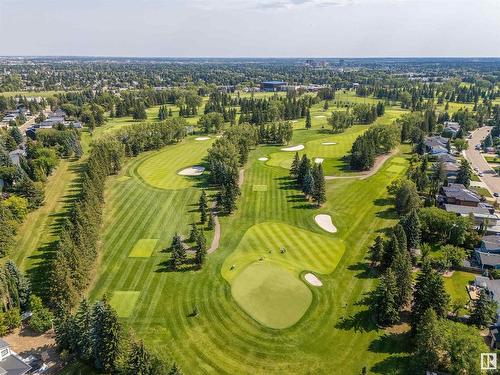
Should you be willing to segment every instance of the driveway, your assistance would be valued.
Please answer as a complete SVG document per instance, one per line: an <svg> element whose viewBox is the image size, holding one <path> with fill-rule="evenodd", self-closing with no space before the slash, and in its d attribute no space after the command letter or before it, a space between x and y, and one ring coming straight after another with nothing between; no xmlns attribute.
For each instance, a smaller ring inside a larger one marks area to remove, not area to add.
<svg viewBox="0 0 500 375"><path fill-rule="evenodd" d="M475 145L480 144L483 139L490 133L492 127L482 127L472 132L472 138L468 140L469 146L468 150L464 151L465 158L471 163L472 168L477 168L478 172L483 173L483 177L480 177L481 181L485 184L490 193L499 192L500 194L500 178L486 161L481 152L475 149Z"/></svg>

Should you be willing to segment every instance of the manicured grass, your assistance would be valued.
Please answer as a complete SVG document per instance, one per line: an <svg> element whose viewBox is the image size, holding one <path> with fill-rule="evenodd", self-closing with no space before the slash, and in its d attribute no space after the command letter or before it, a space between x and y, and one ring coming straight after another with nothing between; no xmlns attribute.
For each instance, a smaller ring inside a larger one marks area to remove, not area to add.
<svg viewBox="0 0 500 375"><path fill-rule="evenodd" d="M475 274L467 272L459 271L455 271L451 277L443 277L446 290L450 296L452 302L455 301L461 301L462 305L466 305L469 301L469 296L466 290L466 286L475 279ZM462 309L459 313L466 313L466 309Z"/></svg>
<svg viewBox="0 0 500 375"><path fill-rule="evenodd" d="M267 185L253 185L253 191L255 192L259 192L257 191L263 192L267 191Z"/></svg>
<svg viewBox="0 0 500 375"><path fill-rule="evenodd" d="M274 262L266 260L254 262L248 266L234 279L231 291L236 302L252 317L259 322L268 327L276 329L283 329L294 325L305 313L312 301L312 294L309 288L293 274Z"/></svg>
<svg viewBox="0 0 500 375"><path fill-rule="evenodd" d="M22 225L20 226L13 250L9 257L13 259L21 270L27 273L31 280L35 290L39 293L43 293L41 289L47 279L48 261L52 256L55 242L58 238L57 234L61 224L66 217L70 204L77 194L79 187L77 181L77 176L81 161L61 160L59 164L45 185L45 198L44 205L28 214Z"/></svg>
<svg viewBox="0 0 500 375"><path fill-rule="evenodd" d="M345 250L344 245L342 241L327 235L314 233L288 224L269 222L265 222L253 226L249 228L236 248L225 261L222 267L222 276L231 283L240 270L242 270L249 264L260 259L270 260L282 266L291 271L298 277L302 271L309 270L321 274L329 274L334 270ZM280 252L283 247L285 252Z"/></svg>
<svg viewBox="0 0 500 375"><path fill-rule="evenodd" d="M135 307L139 297L140 293L139 291L114 291L110 300L111 306L116 310L117 314L120 318L125 318L129 317L132 313Z"/></svg>
<svg viewBox="0 0 500 375"><path fill-rule="evenodd" d="M153 253L156 247L158 240L159 239L141 239L136 242L136 243L129 255L129 257L150 257Z"/></svg>
<svg viewBox="0 0 500 375"><path fill-rule="evenodd" d="M220 248L208 258L202 270L189 269L174 273L168 266L169 253L161 252L156 256L144 259L129 258L130 246L140 239L158 238L158 247L167 248L175 232L187 235L189 222L198 217L196 211L199 189L192 186L177 190L155 188L143 183L133 171L152 155L158 155L175 146L167 146L164 150L140 156L130 162L119 176L108 178L102 242L102 259L91 297L98 298L105 293L128 290L141 291L136 306L128 318L123 318L149 346L160 348L165 359L174 359L186 373L211 373L224 374L247 373L331 373L333 369L340 369L347 374L358 374L365 365L371 372L380 374L403 372L407 361L403 342L385 334L375 326L364 302L367 293L375 287L376 280L364 258L368 248L379 231L397 221L386 187L394 179L404 174L387 172L395 159L400 166L403 159L390 158L377 174L365 180L347 179L329 181L327 185L328 201L320 211L330 214L339 231L336 235L325 235L313 220L317 211L292 184L286 169L259 162L258 158L277 151L278 147L260 147L251 153L247 164L238 211L230 217L221 217L222 233ZM294 325L278 332L261 324L242 310L233 297L226 266L237 262L237 270L263 257L280 260L279 246L287 247L286 260L278 264L299 280L300 272L310 266L322 272L323 288L311 288L312 301L304 316ZM313 128L306 131L297 127L292 143L296 144L319 140L326 142L337 136L321 133L321 124L313 119ZM344 254L334 255L337 244L344 244ZM267 191L253 191L254 185L267 185ZM127 181L118 181L122 175L132 176ZM263 249L253 251L252 241ZM265 232L269 225L277 230ZM191 314L196 307L197 317ZM264 253L272 248L273 254Z"/></svg>
<svg viewBox="0 0 500 375"><path fill-rule="evenodd" d="M153 153L142 159L142 161L132 173L149 185L161 189L181 189L191 187L199 184L203 177L193 176L182 176L177 173L181 170L196 165L203 165L203 159L214 140L212 139L204 141L195 141L193 137L192 137L176 145L168 146L158 153Z"/></svg>

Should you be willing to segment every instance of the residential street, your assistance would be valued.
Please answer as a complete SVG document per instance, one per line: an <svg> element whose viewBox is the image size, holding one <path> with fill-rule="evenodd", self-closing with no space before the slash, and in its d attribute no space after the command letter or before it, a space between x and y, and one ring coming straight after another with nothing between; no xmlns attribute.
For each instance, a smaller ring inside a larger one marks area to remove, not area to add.
<svg viewBox="0 0 500 375"><path fill-rule="evenodd" d="M480 144L483 139L488 135L491 130L491 127L481 127L472 133L472 138L468 140L469 146L468 150L464 152L466 158L471 164L472 168L477 168L479 173L483 173L484 176L480 178L485 184L488 189L492 194L495 192L500 192L500 177L497 177L496 174L486 161L480 151L475 149L475 145Z"/></svg>

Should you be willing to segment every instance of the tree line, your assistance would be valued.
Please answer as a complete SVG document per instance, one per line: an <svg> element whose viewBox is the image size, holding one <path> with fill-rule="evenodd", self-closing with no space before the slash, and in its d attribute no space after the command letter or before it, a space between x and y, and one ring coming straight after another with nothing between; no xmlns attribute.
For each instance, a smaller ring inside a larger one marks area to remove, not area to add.
<svg viewBox="0 0 500 375"><path fill-rule="evenodd" d="M144 151L158 149L164 146L181 140L185 134L185 129L182 121L172 120L160 123L142 124L126 127L115 133L93 143L88 159L81 174L81 191L78 198L67 219L62 225L57 243L55 247L55 255L51 265L51 271L48 277L48 286L47 297L52 306L59 309L73 307L80 299L90 280L91 272L98 256L98 246L99 232L102 219L102 207L104 203L104 186L107 175L119 173L124 155L135 156Z"/></svg>

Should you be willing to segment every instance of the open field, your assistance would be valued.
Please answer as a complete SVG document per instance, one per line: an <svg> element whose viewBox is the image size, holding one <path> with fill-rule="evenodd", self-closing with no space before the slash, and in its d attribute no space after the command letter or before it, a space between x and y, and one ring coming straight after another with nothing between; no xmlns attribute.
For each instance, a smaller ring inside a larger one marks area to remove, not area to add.
<svg viewBox="0 0 500 375"><path fill-rule="evenodd" d="M6 92L0 92L0 96L10 97L17 96L22 95L20 96L33 97L39 97L46 98L54 96L56 94L63 93L66 91L10 91Z"/></svg>
<svg viewBox="0 0 500 375"><path fill-rule="evenodd" d="M160 350L166 359L175 359L186 373L331 373L331 368L342 368L345 373L357 374L365 365L375 373L386 373L404 366L405 347L400 337L386 335L374 325L363 302L366 293L374 287L376 280L369 270L368 263L364 258L368 247L379 230L395 222L396 216L387 197L386 185L405 172L406 158L389 159L377 174L365 180L335 180L327 183L328 202L320 211L331 215L338 230L337 235L326 234L314 221L317 210L295 189L286 169L269 165L257 159L278 152L279 147L260 147L251 153L247 167L238 211L233 216L221 218L222 232L221 247L209 257L203 270L185 269L181 272L172 272L168 265L169 252L157 251L148 258L129 258L129 254L137 240L158 238L158 249L167 248L175 231L186 235L196 209L200 189L190 186L174 190L155 188L143 183L133 171L150 158L169 151L169 146L162 150L143 155L131 161L119 176L108 178L103 235L103 253L98 278L91 293L93 299L107 293L130 291L139 292L139 298L128 308L131 312L128 318L123 318L148 344ZM296 285L302 303L297 304L288 318L277 318L275 306L259 303L261 286L266 290L273 287L272 280L283 280L277 291L277 306L289 305L290 285ZM333 135L321 133L321 124L313 118L313 130L296 130L292 144L331 140ZM231 282L236 282L242 274L247 288L236 288L236 294L255 307L260 306L249 315L232 296ZM312 287L301 280L301 272L308 269L319 272L323 287ZM273 320L267 325L285 327L278 332L258 322L263 320L261 313ZM191 146L188 140L179 144L178 153ZM272 262L274 267L260 267L260 257L265 257L264 264ZM245 273L245 265L258 268L255 272ZM233 276L228 269L233 264L237 264ZM286 254L279 253L280 246L285 246ZM194 142L202 150L204 142ZM310 292L312 297L309 305L307 296ZM195 309L200 313L196 316L191 315Z"/></svg>

